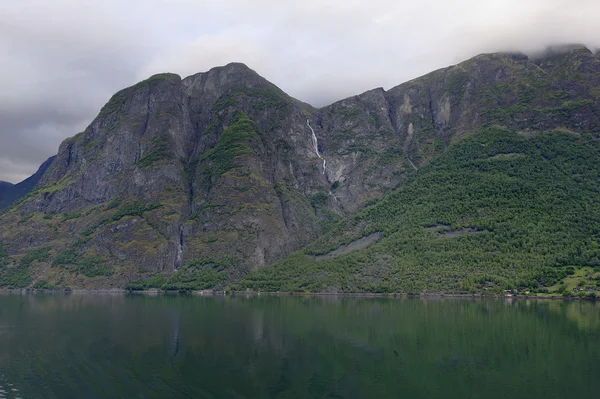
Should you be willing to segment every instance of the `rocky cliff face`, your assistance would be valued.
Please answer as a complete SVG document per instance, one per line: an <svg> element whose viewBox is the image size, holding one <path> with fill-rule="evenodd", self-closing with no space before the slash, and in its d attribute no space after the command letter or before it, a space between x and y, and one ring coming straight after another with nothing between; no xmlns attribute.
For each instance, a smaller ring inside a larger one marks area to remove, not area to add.
<svg viewBox="0 0 600 399"><path fill-rule="evenodd" d="M586 49L578 48L532 61L521 54L485 54L458 65L437 71L387 91L376 89L317 110L290 97L244 65L235 63L182 79L172 74L157 75L115 94L85 131L65 141L32 192L0 216L0 238L16 261L36 248L47 255L27 264L28 286L41 280L76 287L116 287L161 273L168 277L182 268L211 275L216 285L239 278L312 241L325 231L329 224L361 208L364 203L403 183L404 179L454 143L484 126L499 125L526 132L562 129L570 131L599 130L600 59Z"/></svg>
<svg viewBox="0 0 600 399"><path fill-rule="evenodd" d="M327 191L328 185L315 150L308 121L313 110L308 106L292 99L242 64L231 64L181 80L177 75L158 75L116 94L85 131L63 143L56 158L34 192L4 217L8 224L30 215L28 222L37 231L32 234L28 228L11 230L22 232L4 240L17 250L24 250L30 246L51 243L53 247L70 247L78 253L91 254L125 273L124 278L142 273L171 272L180 268L189 259L212 259L231 258L228 272L233 276L263 265L316 237L327 219L335 216L335 206L323 206L322 213L311 205L311 196ZM36 215L48 217L69 214L68 221L35 225Z"/></svg>
<svg viewBox="0 0 600 399"><path fill-rule="evenodd" d="M316 117L319 135L328 160L330 180L339 180L356 189L352 194L368 192L376 188L365 186L373 183L383 191L399 181L393 177L419 167L445 150L448 146L484 126L499 125L522 131L547 131L558 127L575 130L597 131L600 127L598 107L600 78L600 58L584 48L574 48L567 52L552 52L545 58L533 60L522 54L484 54L455 66L439 70L386 91L378 89L336 103L319 111ZM352 203L354 198L348 193L344 198L345 202Z"/></svg>

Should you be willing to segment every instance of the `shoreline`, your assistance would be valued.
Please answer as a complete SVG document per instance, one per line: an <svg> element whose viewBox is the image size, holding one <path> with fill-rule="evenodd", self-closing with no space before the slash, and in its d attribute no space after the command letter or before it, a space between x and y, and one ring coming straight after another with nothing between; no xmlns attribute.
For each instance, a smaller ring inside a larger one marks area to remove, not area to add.
<svg viewBox="0 0 600 399"><path fill-rule="evenodd" d="M212 296L233 296L258 297L263 296L286 297L333 297L380 298L403 299L409 298L456 299L503 299L507 300L518 299L551 300L582 300L595 301L600 299L586 296L570 296L566 297L561 295L536 296L526 295L496 295L439 293L429 292L416 294L400 293L347 293L325 292L275 292L241 291L204 290L182 291L168 291L156 289L152 290L129 290L117 288L113 289L96 289L48 290L26 289L0 289L0 295L32 295L41 294L64 295L128 295L151 296L174 296L174 295L207 297Z"/></svg>

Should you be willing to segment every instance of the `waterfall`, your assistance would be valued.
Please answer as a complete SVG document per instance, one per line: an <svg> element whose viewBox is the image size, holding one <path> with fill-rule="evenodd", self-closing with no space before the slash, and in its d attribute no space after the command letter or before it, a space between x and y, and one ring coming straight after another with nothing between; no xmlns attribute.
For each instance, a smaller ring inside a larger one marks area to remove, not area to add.
<svg viewBox="0 0 600 399"><path fill-rule="evenodd" d="M326 161L321 155L319 152L318 147L318 141L315 133L313 128L311 127L309 119L307 119L307 125L311 131L313 144L316 155L322 160L323 160L323 173L325 176L326 172Z"/></svg>

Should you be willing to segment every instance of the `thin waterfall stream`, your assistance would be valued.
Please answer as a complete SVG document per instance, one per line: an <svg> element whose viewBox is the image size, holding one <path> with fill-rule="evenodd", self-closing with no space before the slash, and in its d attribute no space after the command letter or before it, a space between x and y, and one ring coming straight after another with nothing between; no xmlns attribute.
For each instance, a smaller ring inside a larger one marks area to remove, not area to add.
<svg viewBox="0 0 600 399"><path fill-rule="evenodd" d="M311 127L309 119L307 119L307 125L311 131L312 135L312 139L315 152L318 157L323 160L323 175L327 174L326 173L326 161L321 155L318 149L318 142L314 129Z"/></svg>

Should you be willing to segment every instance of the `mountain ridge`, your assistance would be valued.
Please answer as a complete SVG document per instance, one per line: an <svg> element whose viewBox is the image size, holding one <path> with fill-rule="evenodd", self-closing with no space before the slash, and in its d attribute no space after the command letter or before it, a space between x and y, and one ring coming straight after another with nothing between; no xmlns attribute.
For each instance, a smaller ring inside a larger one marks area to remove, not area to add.
<svg viewBox="0 0 600 399"><path fill-rule="evenodd" d="M39 182L43 175L53 162L55 156L52 156L42 163L36 172L31 176L22 181L15 184L4 182L0 182L0 212L5 208L9 207L16 201L28 194Z"/></svg>
<svg viewBox="0 0 600 399"><path fill-rule="evenodd" d="M294 99L241 63L233 63L184 78L171 74L159 74L114 94L86 130L62 143L57 156L33 191L0 216L5 228L0 235L13 263L2 272L4 285L22 275L22 286L34 286L42 281L54 286L93 287L119 287L154 278L173 289L210 288L236 282L311 242L372 202L412 181L414 174L461 141L486 129L497 127L527 135L561 129L568 134L593 134L600 131L598 112L600 59L591 52L576 48L540 61L516 53L484 54L386 90L377 88L318 109ZM35 248L40 251L31 262L21 262Z"/></svg>

